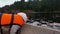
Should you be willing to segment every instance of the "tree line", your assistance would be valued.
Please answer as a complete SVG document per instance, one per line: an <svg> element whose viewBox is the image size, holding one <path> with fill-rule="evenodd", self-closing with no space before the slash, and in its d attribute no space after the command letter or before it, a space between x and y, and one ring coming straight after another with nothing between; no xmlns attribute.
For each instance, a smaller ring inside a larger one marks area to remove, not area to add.
<svg viewBox="0 0 60 34"><path fill-rule="evenodd" d="M48 0L36 1L32 1L24 2L24 0L20 1L18 1L11 5L7 5L1 8L0 7L0 12L4 12L13 10L17 10L21 11L26 10L31 10L37 12L45 12L49 13L58 12L59 14L60 10L60 0Z"/></svg>

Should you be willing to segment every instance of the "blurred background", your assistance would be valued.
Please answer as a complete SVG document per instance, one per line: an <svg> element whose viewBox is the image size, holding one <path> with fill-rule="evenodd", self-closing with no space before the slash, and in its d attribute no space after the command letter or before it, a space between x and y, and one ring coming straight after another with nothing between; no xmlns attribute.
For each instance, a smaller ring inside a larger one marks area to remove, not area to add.
<svg viewBox="0 0 60 34"><path fill-rule="evenodd" d="M48 20L52 20L54 22L58 22L59 24L60 20L60 0L1 0L0 3L1 3L0 6L0 12L3 13L13 13L24 12L30 15L30 19L40 19L38 20L43 19L44 19L48 21Z"/></svg>
<svg viewBox="0 0 60 34"><path fill-rule="evenodd" d="M0 13L11 13L9 14L16 13L14 14L21 12L27 13L27 15L30 15L27 22L25 22L31 24L32 22L32 25L47 26L50 26L47 28L52 27L54 29L55 28L60 29L60 0L0 0ZM29 26L28 25L28 27L29 27ZM33 30L33 29L32 28L32 30ZM38 30L38 29L37 28L37 30ZM34 30L34 32L35 32L35 31ZM25 34L25 33L24 32L24 34Z"/></svg>

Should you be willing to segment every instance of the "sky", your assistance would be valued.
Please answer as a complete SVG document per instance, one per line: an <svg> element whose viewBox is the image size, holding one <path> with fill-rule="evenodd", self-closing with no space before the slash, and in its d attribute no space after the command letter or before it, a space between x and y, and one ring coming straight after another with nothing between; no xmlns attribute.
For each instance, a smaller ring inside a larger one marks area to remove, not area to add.
<svg viewBox="0 0 60 34"><path fill-rule="evenodd" d="M20 0L0 0L0 7L2 7L6 5L10 5L14 3L16 1L22 1ZM26 1L28 0L24 0Z"/></svg>

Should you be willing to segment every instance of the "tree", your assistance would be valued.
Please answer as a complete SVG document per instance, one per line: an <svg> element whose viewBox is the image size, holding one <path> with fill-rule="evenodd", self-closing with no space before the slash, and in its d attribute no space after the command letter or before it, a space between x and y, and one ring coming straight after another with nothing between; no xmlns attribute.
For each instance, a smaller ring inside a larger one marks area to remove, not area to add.
<svg viewBox="0 0 60 34"><path fill-rule="evenodd" d="M46 7L43 9L47 10L46 9L50 11L60 11L60 0L42 0L42 7Z"/></svg>

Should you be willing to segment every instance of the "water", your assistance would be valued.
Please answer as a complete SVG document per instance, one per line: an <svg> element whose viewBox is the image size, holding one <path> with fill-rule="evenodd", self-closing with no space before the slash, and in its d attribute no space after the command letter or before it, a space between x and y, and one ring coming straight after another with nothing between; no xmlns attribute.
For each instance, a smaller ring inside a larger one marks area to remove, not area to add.
<svg viewBox="0 0 60 34"><path fill-rule="evenodd" d="M60 23L56 23L56 22L51 23L46 21L40 21L42 22L34 21L34 19L32 23L29 22L28 24L30 24L34 26L37 26L48 27L55 29L59 29L60 31Z"/></svg>

